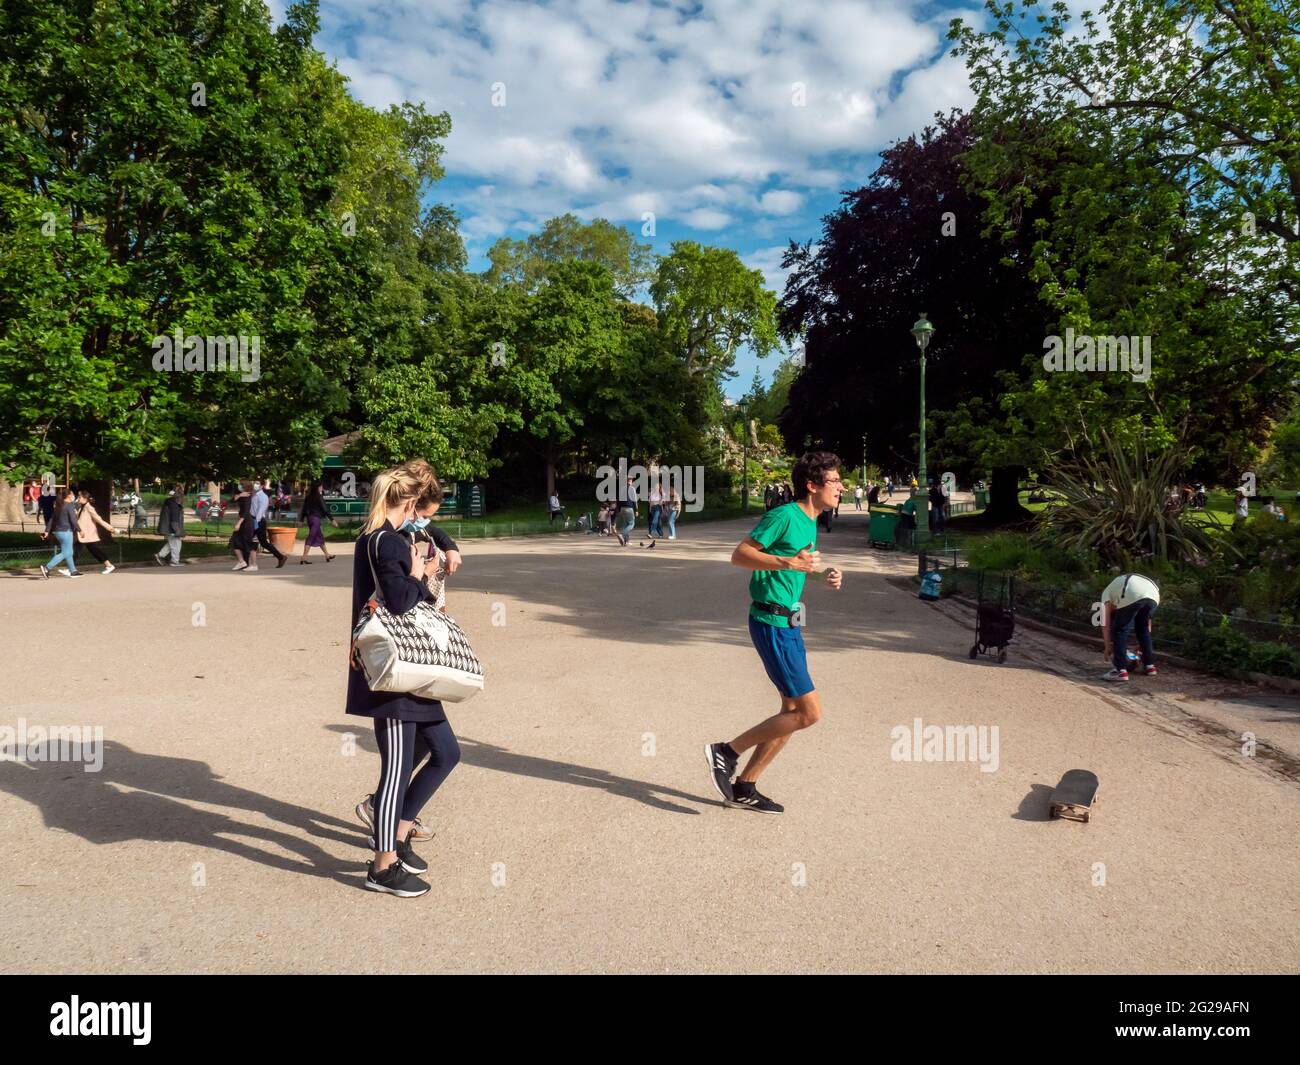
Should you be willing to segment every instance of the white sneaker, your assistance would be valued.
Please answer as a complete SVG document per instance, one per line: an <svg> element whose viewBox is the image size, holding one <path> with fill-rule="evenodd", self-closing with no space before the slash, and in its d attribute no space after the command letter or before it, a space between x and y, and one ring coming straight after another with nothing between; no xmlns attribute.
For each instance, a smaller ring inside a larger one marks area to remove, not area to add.
<svg viewBox="0 0 1300 1065"><path fill-rule="evenodd" d="M238 571L247 568L247 563L241 561L236 563L232 568L233 571Z"/></svg>
<svg viewBox="0 0 1300 1065"><path fill-rule="evenodd" d="M114 572L116 567L110 563L106 563L104 568L102 572L106 575Z"/></svg>
<svg viewBox="0 0 1300 1065"><path fill-rule="evenodd" d="M256 565L250 565L243 567L249 572L255 572L260 568Z"/></svg>
<svg viewBox="0 0 1300 1065"><path fill-rule="evenodd" d="M66 577L70 577L72 574L68 569L60 567L57 571L60 574Z"/></svg>

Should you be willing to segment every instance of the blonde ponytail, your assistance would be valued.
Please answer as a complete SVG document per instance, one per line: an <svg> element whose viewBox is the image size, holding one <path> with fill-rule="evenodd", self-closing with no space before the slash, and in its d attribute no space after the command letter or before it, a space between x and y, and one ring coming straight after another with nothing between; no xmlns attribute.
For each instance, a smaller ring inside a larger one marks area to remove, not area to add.
<svg viewBox="0 0 1300 1065"><path fill-rule="evenodd" d="M370 509L366 521L361 528L362 533L369 533L381 527L386 520L386 512L427 493L432 470L427 475L405 464L381 472L373 480L370 493Z"/></svg>

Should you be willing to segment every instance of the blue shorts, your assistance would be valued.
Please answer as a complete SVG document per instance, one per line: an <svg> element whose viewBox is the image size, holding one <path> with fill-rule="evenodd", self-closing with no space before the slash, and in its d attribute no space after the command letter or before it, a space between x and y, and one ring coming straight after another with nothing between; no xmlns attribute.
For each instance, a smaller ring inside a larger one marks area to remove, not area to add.
<svg viewBox="0 0 1300 1065"><path fill-rule="evenodd" d="M768 676L784 697L795 698L811 693L815 689L807 668L806 656L801 627L793 626L788 628L774 626L749 616L749 630L751 639L761 658Z"/></svg>

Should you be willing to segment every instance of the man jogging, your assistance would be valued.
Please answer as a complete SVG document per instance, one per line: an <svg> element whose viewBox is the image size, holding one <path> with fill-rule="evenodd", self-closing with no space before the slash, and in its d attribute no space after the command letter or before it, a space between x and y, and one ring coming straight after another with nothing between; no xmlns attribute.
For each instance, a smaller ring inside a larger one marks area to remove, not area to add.
<svg viewBox="0 0 1300 1065"><path fill-rule="evenodd" d="M731 564L750 571L749 633L766 671L782 697L780 711L728 743L711 743L705 747L713 784L728 806L779 814L784 808L756 790L757 778L795 732L815 724L821 716L820 700L808 673L802 631L801 595L807 573L816 574L820 555L815 549L817 515L837 504L842 488L839 457L827 452L811 452L802 457L793 470L796 498L769 511L733 552ZM823 573L828 587L839 590L843 574L831 567ZM755 749L739 779L732 781L741 754L751 748Z"/></svg>

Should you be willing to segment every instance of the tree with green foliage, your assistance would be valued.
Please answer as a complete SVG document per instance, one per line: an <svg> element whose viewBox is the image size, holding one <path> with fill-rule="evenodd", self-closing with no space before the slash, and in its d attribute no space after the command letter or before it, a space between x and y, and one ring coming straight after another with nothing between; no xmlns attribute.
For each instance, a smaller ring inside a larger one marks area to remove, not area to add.
<svg viewBox="0 0 1300 1065"><path fill-rule="evenodd" d="M989 205L985 220L995 233L1024 233L1024 214L1037 212L1029 271L1053 316L1053 335L1151 338L1150 374L1043 373L1041 349L1002 396L1003 438L1064 442L1083 427L1101 425L1132 447L1141 438L1160 450L1186 440L1190 474L1222 484L1254 462L1275 418L1291 404L1300 334L1300 138L1300 34L1284 7L1256 0L1110 0L1075 24L1062 3L1043 13L1035 3L989 2L993 28L984 32L954 20L951 36L971 73L980 138L965 161Z"/></svg>
<svg viewBox="0 0 1300 1065"><path fill-rule="evenodd" d="M511 431L511 438L529 448L544 466L546 495L554 490L556 471L562 459L576 448L602 379L615 378L627 349L613 277L601 263L575 261L553 265L544 284L527 301L504 355L504 363L496 368L495 395L500 396L504 426Z"/></svg>
<svg viewBox="0 0 1300 1065"><path fill-rule="evenodd" d="M653 262L650 245L639 244L625 228L600 218L586 223L570 213L548 220L539 232L519 241L502 236L488 251L490 265L486 275L493 284L516 284L529 293L536 292L555 265L575 261L599 263L607 268L614 280L615 289L625 298L629 298L651 278Z"/></svg>
<svg viewBox="0 0 1300 1065"><path fill-rule="evenodd" d="M345 81L310 45L319 21L315 1L292 4L274 32L264 7L227 0L208 4L120 4L75 0L64 5L8 4L0 21L0 54L24 58L0 66L0 380L0 463L25 475L61 463L65 451L91 458L101 471L218 479L257 466L289 470L312 465L330 413L346 409L351 368L375 346L372 294L380 285L379 241L365 221L352 233L336 212L336 197L348 191L349 130L340 113L360 114L346 99ZM158 370L156 339L179 331L186 337L255 336L260 347L257 374ZM409 112L426 172L436 165L438 123Z"/></svg>
<svg viewBox="0 0 1300 1065"><path fill-rule="evenodd" d="M776 295L766 288L762 272L745 266L734 250L702 246L692 241L675 241L668 255L661 257L650 291L665 341L690 371L719 382L734 376L734 359L740 346L748 344L759 358L764 358L779 346L775 315Z"/></svg>
<svg viewBox="0 0 1300 1065"><path fill-rule="evenodd" d="M1001 446L992 422L981 436L958 433L946 416L961 409L996 415L1002 374L1019 375L1025 352L1041 344L1045 318L1017 250L983 233L979 220L984 201L967 184L963 160L975 137L969 117L955 113L881 153L881 163L866 186L845 194L841 207L825 218L817 246L792 244L782 264L791 269L781 304L781 330L787 341L804 343L807 365L794 377L779 423L791 450L798 452L806 439L857 464L866 435L868 456L896 475L917 468L920 356L909 330L921 312L927 312L937 331L927 353L928 472L936 477L949 468L964 482L995 468L991 518L1011 521L1023 515L1015 491L1027 456Z"/></svg>

